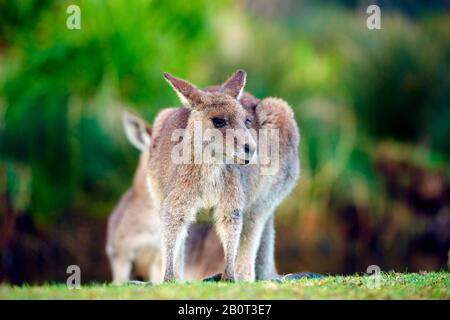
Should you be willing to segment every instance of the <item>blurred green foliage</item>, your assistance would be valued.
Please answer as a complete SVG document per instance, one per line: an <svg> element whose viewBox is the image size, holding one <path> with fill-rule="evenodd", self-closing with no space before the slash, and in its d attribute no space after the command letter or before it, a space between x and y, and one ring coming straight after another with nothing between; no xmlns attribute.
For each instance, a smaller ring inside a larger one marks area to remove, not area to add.
<svg viewBox="0 0 450 320"><path fill-rule="evenodd" d="M417 158L423 166L442 166L447 172L450 159L450 21L448 12L431 12L413 19L396 12L383 13L382 30L368 30L365 25L366 14L336 4L332 6L294 3L286 10L266 10L237 1L105 1L95 0L75 1L81 8L82 30L66 29L66 7L74 1L10 1L0 0L0 164L8 174L0 175L0 181L14 200L17 210L28 212L38 221L50 223L74 213L103 216L108 214L120 195L129 185L138 154L125 140L120 123L120 112L123 107L136 108L150 122L161 108L178 104L175 96L162 79L162 71L169 71L202 86L218 83L237 68L245 68L249 74L247 90L259 97L280 96L293 106L301 131L302 182L281 210L292 214L292 219L310 207L326 213L331 199L346 199L377 208L385 195L374 165L377 146L385 140L408 146L401 151L405 157Z"/></svg>
<svg viewBox="0 0 450 320"><path fill-rule="evenodd" d="M129 183L136 153L131 157L126 155L131 148L123 141L118 118L118 101L125 101L143 109L150 119L165 105L174 100L169 90L163 90L162 71L168 69L185 75L201 73L201 58L212 46L213 35L210 30L212 11L218 7L207 0L189 4L184 1L163 2L155 1L80 1L76 3L82 8L82 31L71 31L66 28L66 8L72 2L64 1L7 1L1 3L1 43L5 50L1 58L2 90L1 162L25 164L31 171L31 198L29 212L38 217L51 219L77 208L88 213L105 214L109 210L91 210L103 202L108 208Z"/></svg>

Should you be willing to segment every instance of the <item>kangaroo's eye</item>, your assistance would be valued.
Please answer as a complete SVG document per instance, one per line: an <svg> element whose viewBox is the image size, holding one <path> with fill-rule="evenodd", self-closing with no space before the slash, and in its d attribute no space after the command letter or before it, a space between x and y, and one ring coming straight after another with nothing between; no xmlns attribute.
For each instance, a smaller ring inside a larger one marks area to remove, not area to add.
<svg viewBox="0 0 450 320"><path fill-rule="evenodd" d="M246 119L245 124L248 129L251 127L252 121L250 119Z"/></svg>
<svg viewBox="0 0 450 320"><path fill-rule="evenodd" d="M215 127L218 128L224 127L226 124L226 123L225 119L219 118L212 118L212 122Z"/></svg>

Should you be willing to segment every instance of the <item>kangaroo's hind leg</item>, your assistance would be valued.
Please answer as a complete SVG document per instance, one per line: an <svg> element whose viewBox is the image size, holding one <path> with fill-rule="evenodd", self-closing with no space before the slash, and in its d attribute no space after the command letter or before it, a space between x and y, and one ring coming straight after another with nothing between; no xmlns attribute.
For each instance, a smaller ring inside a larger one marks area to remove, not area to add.
<svg viewBox="0 0 450 320"><path fill-rule="evenodd" d="M255 277L256 261L258 250L260 246L261 238L268 216L267 211L262 207L251 208L249 211L245 213L243 228L240 240L237 262L237 270L239 279L247 281L254 281Z"/></svg>
<svg viewBox="0 0 450 320"><path fill-rule="evenodd" d="M266 223L262 234L256 259L256 280L269 280L282 281L297 280L303 278L319 278L323 276L316 273L310 272L290 273L292 274L282 275L278 274L276 269L275 258L275 227L274 225L275 215L272 211Z"/></svg>
<svg viewBox="0 0 450 320"><path fill-rule="evenodd" d="M256 280L275 280L281 278L278 274L276 269L275 260L275 254L274 250L275 244L275 232L274 223L275 217L274 212L272 212L266 222L261 237L258 250L257 252L255 269L256 275Z"/></svg>
<svg viewBox="0 0 450 320"><path fill-rule="evenodd" d="M153 254L151 263L150 263L148 267L149 281L152 283L159 283L162 281L161 256L161 252L159 251Z"/></svg>
<svg viewBox="0 0 450 320"><path fill-rule="evenodd" d="M133 262L131 257L127 254L111 254L109 256L110 264L112 269L113 279L113 284L121 284L126 282L130 280L131 271Z"/></svg>

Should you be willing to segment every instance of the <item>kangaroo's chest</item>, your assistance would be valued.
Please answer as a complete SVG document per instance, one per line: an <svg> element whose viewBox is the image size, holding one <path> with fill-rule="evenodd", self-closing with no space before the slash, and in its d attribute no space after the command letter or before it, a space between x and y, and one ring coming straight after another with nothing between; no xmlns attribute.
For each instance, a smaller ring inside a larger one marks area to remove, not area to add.
<svg viewBox="0 0 450 320"><path fill-rule="evenodd" d="M225 178L222 172L217 170L205 170L202 174L202 182L200 186L200 195L202 204L202 208L207 209L214 207L222 200L225 189Z"/></svg>

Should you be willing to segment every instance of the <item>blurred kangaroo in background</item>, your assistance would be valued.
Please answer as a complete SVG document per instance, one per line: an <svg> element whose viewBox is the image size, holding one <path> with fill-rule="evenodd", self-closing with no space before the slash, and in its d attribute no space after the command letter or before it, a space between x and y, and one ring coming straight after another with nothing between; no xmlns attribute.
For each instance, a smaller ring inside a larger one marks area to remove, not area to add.
<svg viewBox="0 0 450 320"><path fill-rule="evenodd" d="M161 127L160 139L153 144L149 164L149 189L154 200L161 206L163 259L165 272L163 280L170 281L183 278L184 246L185 235L189 224L193 221L198 210L204 208L213 208L216 226L225 254L225 270L221 276L222 280L243 280L268 279L277 277L274 260L274 237L273 214L275 208L292 189L299 174L298 146L299 140L298 129L291 109L284 101L274 98L263 99L254 106L243 107L239 101L242 97L246 76L245 71L239 70L228 79L222 86L209 90L201 90L188 82L174 77L169 74L164 75L184 104L183 108L172 109L155 120ZM234 149L227 149L217 145L215 140L207 141L202 138L200 144L209 147L217 162L207 163L195 163L194 155L190 155L190 163L176 164L171 157L172 150L179 142L172 139L172 134L178 129L185 129L185 133L181 138L181 142L189 150L193 145L191 139L199 122L203 128L219 130L225 138L230 134L227 129L239 130L233 133ZM280 130L279 152L273 161L277 162L277 171L271 175L262 175L260 164L249 164L256 151L256 134L250 128L264 128ZM233 164L224 163L222 158L234 160Z"/></svg>
<svg viewBox="0 0 450 320"><path fill-rule="evenodd" d="M143 279L147 279L154 283L162 281L161 258L161 232L159 212L149 194L146 180L149 157L149 149L151 145L152 137L158 136L159 127L154 127L152 131L145 121L128 112L123 112L123 123L126 135L130 142L141 151L139 162L133 181L132 186L123 196L110 217L108 222L106 251L109 259L115 283L122 283L130 280L134 264L135 274ZM219 241L213 229L205 225L193 225L189 231L187 251L188 255L186 275L187 280L198 280L215 273L220 272L223 267L223 252Z"/></svg>

